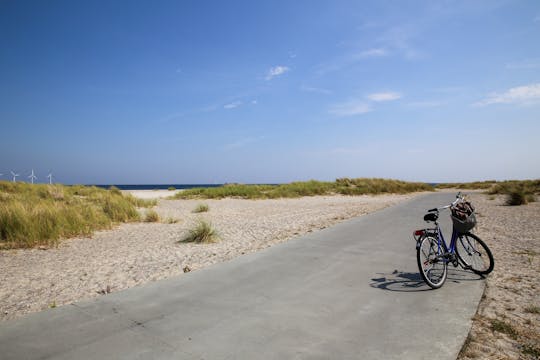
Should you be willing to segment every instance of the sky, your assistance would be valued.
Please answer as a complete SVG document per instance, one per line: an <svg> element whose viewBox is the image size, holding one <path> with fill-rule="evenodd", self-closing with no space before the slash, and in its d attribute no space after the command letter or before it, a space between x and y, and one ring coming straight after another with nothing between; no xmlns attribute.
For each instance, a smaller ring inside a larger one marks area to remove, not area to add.
<svg viewBox="0 0 540 360"><path fill-rule="evenodd" d="M540 178L540 1L458 1L305 1L203 1L71 1L0 0L0 174L0 180L11 180L10 170L21 175L16 180L28 181L32 168L41 183L51 171L55 181L68 184L151 184L276 183L314 179L330 181L342 177L373 177L430 182L450 182Z"/></svg>

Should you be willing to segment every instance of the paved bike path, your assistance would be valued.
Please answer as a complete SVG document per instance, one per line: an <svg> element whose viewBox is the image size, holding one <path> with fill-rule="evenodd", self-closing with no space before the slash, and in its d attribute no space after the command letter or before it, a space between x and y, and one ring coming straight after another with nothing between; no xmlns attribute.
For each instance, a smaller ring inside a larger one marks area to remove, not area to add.
<svg viewBox="0 0 540 360"><path fill-rule="evenodd" d="M422 218L426 209L450 203L453 199L449 193L435 193L421 196L393 207L348 221L268 249L184 275L86 301L41 312L15 320L0 323L0 358L7 359L449 359L455 359L469 331L470 319L474 315L484 287L484 282L470 272L451 270L444 288L431 291L420 279L416 263L415 244L411 237L413 229L424 227ZM441 220L449 219L447 214L441 214Z"/></svg>

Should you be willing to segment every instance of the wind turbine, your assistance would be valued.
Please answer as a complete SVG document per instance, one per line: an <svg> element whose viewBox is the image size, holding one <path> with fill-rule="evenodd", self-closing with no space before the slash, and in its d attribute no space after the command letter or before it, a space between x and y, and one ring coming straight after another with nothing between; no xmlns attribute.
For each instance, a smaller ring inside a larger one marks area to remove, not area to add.
<svg viewBox="0 0 540 360"><path fill-rule="evenodd" d="M34 173L34 172L33 168L30 176L27 177L31 179L31 183L34 184L34 180L37 179L37 178Z"/></svg>
<svg viewBox="0 0 540 360"><path fill-rule="evenodd" d="M52 184L52 179L53 177L52 172L48 172L50 173L47 175L47 177L49 180L49 184Z"/></svg>
<svg viewBox="0 0 540 360"><path fill-rule="evenodd" d="M11 173L13 177L13 182L16 182L16 177L20 176L20 174L15 174L12 170Z"/></svg>

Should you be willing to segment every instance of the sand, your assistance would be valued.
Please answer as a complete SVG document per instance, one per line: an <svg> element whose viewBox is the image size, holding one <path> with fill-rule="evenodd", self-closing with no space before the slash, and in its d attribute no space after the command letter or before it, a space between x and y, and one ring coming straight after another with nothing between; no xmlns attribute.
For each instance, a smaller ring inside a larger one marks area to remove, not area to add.
<svg viewBox="0 0 540 360"><path fill-rule="evenodd" d="M46 249L0 250L0 320L12 319L33 312L103 295L149 282L183 274L185 269L192 271L268 247L298 236L330 226L344 220L378 210L410 198L415 195L388 195L348 197L344 196L308 197L296 199L254 200L229 199L200 201L192 200L165 200L163 196L171 196L171 191L133 191L136 196L147 198L159 198L156 210L162 219L161 223L142 223L124 224L112 230L96 232L91 238L78 238L62 241L58 248ZM198 244L178 243L199 218L209 220L219 233L221 240L215 244ZM205 203L211 208L208 212L196 214L192 211L201 203Z"/></svg>
<svg viewBox="0 0 540 360"><path fill-rule="evenodd" d="M458 359L540 359L540 207L540 201L521 206L504 206L505 196L489 196L481 194L472 194L471 198L477 209L478 226L475 231L488 245L492 251L495 259L495 270L487 277L485 293L478 308L467 343Z"/></svg>
<svg viewBox="0 0 540 360"><path fill-rule="evenodd" d="M130 194L138 198L145 199L161 199L173 196L177 193L183 190L164 190L159 189L155 190L122 190L123 194L124 193Z"/></svg>

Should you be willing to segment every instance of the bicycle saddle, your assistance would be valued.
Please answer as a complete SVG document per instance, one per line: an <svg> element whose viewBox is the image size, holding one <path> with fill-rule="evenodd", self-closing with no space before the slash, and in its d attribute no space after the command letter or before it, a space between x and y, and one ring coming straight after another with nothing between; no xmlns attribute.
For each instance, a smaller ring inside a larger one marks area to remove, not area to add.
<svg viewBox="0 0 540 360"><path fill-rule="evenodd" d="M438 214L434 213L429 213L424 216L424 221L431 221L435 222L438 218Z"/></svg>

